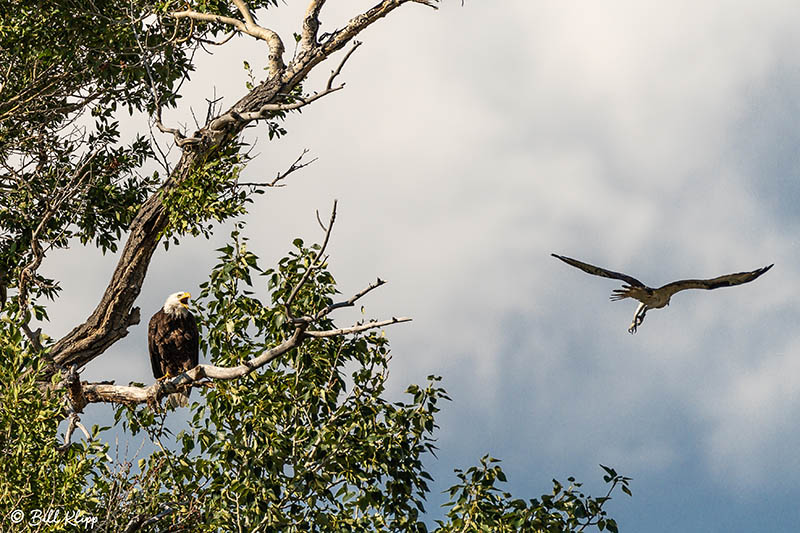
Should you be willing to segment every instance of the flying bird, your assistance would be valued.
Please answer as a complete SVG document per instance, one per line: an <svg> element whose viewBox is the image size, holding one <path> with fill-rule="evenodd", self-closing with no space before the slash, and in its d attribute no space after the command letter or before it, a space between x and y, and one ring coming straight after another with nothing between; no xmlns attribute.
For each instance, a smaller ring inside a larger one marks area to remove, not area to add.
<svg viewBox="0 0 800 533"><path fill-rule="evenodd" d="M567 257L555 254L551 255L570 265L593 275L620 280L626 282L621 289L613 290L610 299L615 301L627 298L632 298L640 302L628 331L633 335L643 322L647 311L651 309L658 309L669 305L670 299L675 293L688 289L703 289L707 290L743 284L754 280L769 270L774 264L749 272L743 272L725 275L710 279L692 279L675 281L658 288L652 288L645 285L634 277L595 266Z"/></svg>
<svg viewBox="0 0 800 533"><path fill-rule="evenodd" d="M154 377L158 379L174 377L197 366L199 351L199 337L198 330L194 316L188 310L187 302L191 296L189 292L177 292L169 296L161 309L152 316L149 323L148 342L151 363ZM187 406L191 388L172 394L167 398L166 407Z"/></svg>

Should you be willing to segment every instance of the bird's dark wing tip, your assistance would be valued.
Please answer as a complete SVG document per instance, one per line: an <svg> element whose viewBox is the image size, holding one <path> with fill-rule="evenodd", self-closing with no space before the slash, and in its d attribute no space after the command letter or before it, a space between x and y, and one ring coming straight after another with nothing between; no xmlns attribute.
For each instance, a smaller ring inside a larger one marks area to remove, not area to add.
<svg viewBox="0 0 800 533"><path fill-rule="evenodd" d="M774 265L774 263L756 270L755 273L759 276L763 275L765 273L771 269Z"/></svg>

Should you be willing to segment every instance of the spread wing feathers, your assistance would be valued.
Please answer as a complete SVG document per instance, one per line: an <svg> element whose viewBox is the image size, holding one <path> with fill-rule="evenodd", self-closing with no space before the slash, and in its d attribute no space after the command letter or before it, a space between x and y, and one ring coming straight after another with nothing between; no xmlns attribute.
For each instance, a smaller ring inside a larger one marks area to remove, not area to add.
<svg viewBox="0 0 800 533"><path fill-rule="evenodd" d="M774 265L771 265L748 272L742 272L725 275L710 279L699 280L693 279L676 281L665 285L656 290L664 291L670 296L680 291L688 289L702 289L709 290L718 288L738 285L750 282L767 272Z"/></svg>
<svg viewBox="0 0 800 533"><path fill-rule="evenodd" d="M635 278L626 274L616 272L592 265L567 257L554 254L550 254L553 256L572 266L580 269L590 274L603 277L620 280L627 282L629 286L625 288L631 289L634 288L647 288L644 284ZM612 296L612 300L616 297Z"/></svg>

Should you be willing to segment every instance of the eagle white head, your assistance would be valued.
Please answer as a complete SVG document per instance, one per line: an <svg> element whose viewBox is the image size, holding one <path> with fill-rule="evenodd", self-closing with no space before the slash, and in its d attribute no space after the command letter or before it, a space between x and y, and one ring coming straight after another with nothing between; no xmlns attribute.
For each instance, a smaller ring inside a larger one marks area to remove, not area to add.
<svg viewBox="0 0 800 533"><path fill-rule="evenodd" d="M168 314L173 315L184 314L189 313L187 303L191 295L189 292L178 292L170 295L166 300L163 307L163 311Z"/></svg>

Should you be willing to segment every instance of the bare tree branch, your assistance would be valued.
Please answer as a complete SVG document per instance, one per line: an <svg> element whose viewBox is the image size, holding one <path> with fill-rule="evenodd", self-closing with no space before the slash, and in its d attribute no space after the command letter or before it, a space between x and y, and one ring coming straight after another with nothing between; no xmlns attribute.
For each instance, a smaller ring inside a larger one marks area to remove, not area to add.
<svg viewBox="0 0 800 533"><path fill-rule="evenodd" d="M347 300L342 302L335 303L328 306L320 311L315 315L315 319L317 320L325 316L335 309L354 306L356 301L371 291L381 286L387 282L379 278L367 287Z"/></svg>
<svg viewBox="0 0 800 533"><path fill-rule="evenodd" d="M265 41L269 45L270 51L268 65L269 75L274 76L286 69L283 61L284 45L277 33L272 30L263 27L255 23L246 4L240 0L233 1L245 19L244 22L234 18L188 10L173 12L172 16L177 19L185 18L205 22L214 22L228 25L257 39Z"/></svg>
<svg viewBox="0 0 800 533"><path fill-rule="evenodd" d="M338 90L332 88L332 84L335 79L341 72L345 64L358 47L363 43L359 41L353 41L353 47L348 51L340 62L338 66L331 74L329 78L324 92L329 92L333 90ZM338 87L340 88L344 87L344 83Z"/></svg>
<svg viewBox="0 0 800 533"><path fill-rule="evenodd" d="M155 126L163 133L165 133L173 135L174 141L177 146L181 148L187 146L199 144L203 141L197 137L187 137L179 130L175 128L170 128L165 126L162 121L161 114L161 108L158 106L154 121Z"/></svg>
<svg viewBox="0 0 800 533"><path fill-rule="evenodd" d="M68 417L68 427L65 433L64 443L60 448L62 451L67 449L71 443L71 438L75 428L76 428L78 417L76 413L73 410Z"/></svg>
<svg viewBox="0 0 800 533"><path fill-rule="evenodd" d="M279 183L280 182L292 173L305 167L317 161L317 158L314 158L309 161L301 163L302 158L310 151L307 149L303 149L302 153L298 157L290 166L287 170L278 173L274 179L269 182L238 182L235 184L239 186L260 187L280 187L284 185Z"/></svg>
<svg viewBox="0 0 800 533"><path fill-rule="evenodd" d="M307 53L317 45L317 36L320 24L319 17L320 12L326 0L311 0L307 9L303 24L303 29L301 34L300 49L302 53Z"/></svg>
<svg viewBox="0 0 800 533"><path fill-rule="evenodd" d="M408 316L379 321L373 320L346 328L332 330L308 331L305 324L296 328L293 335L282 343L235 367L224 367L207 364L201 364L186 372L166 381L156 381L148 387L124 386L102 383L82 383L86 403L119 403L129 405L144 403L151 405L158 404L164 397L189 387L199 387L206 386L209 380L231 380L240 378L264 366L292 349L301 345L306 338L328 338L357 333L394 324L412 321Z"/></svg>
<svg viewBox="0 0 800 533"><path fill-rule="evenodd" d="M279 344L263 351L250 359L235 367L224 367L207 364L201 364L169 380L157 380L148 387L128 386L121 386L110 383L78 383L76 369L74 365L65 380L69 400L73 410L81 411L86 404L100 402L130 404L145 403L152 406L158 405L163 398L188 387L200 387L208 385L210 380L230 380L240 378L268 364L289 351L301 345L305 340L313 338L330 338L358 333L390 325L412 321L409 317L396 317L386 320L370 320L345 328L325 330L309 330L310 325L333 310L352 305L359 299L385 282L380 278L345 301L328 306L313 316L305 316L298 319L292 335ZM334 210L329 230L336 215Z"/></svg>
<svg viewBox="0 0 800 533"><path fill-rule="evenodd" d="M237 111L233 109L211 122L209 128L213 130L218 130L223 128L230 123L245 123L263 119L269 118L270 113L281 111L288 111L300 109L329 94L344 88L344 84L334 87L333 82L340 73L347 61L353 53L362 43L355 41L353 47L343 58L336 69L332 72L327 82L325 89L308 97L296 97L296 101L289 103L270 103L262 105L257 111L245 112Z"/></svg>
<svg viewBox="0 0 800 533"><path fill-rule="evenodd" d="M393 317L392 319L380 321L374 320L369 321L362 324L358 324L347 328L343 328L332 330L325 330L321 331L311 330L305 332L306 336L317 338L325 338L357 333L393 324L412 321L412 318L408 317L401 317L397 318Z"/></svg>

